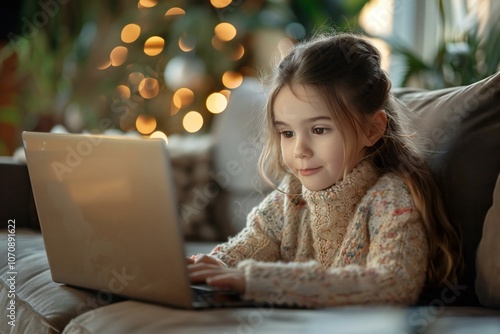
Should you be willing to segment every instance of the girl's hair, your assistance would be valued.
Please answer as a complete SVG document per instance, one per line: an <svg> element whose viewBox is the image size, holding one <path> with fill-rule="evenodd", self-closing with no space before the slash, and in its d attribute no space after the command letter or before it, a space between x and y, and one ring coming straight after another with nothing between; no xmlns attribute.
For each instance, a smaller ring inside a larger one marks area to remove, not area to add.
<svg viewBox="0 0 500 334"><path fill-rule="evenodd" d="M447 280L453 280L457 273L460 256L459 239L445 212L439 190L415 143L411 140L407 110L401 103L395 100L390 92L391 83L386 73L380 68L380 52L362 37L348 34L317 36L313 40L296 45L281 61L277 67L270 84L270 94L266 107L263 129L263 150L259 160L259 172L266 182L276 188L276 183L284 174L288 173L280 152L280 137L274 126L273 106L277 95L284 86L292 88L296 85L302 85L314 89L323 100L330 111L333 121L337 123L341 135L344 140L344 176L348 173L356 154L353 148L357 147L356 127L366 131L371 115L380 110L386 111L387 125L383 136L367 152L367 157L371 158L375 167L382 173L393 173L402 178L412 193L416 206L422 217L429 238L429 266L427 272L427 283L433 286L438 286Z"/></svg>

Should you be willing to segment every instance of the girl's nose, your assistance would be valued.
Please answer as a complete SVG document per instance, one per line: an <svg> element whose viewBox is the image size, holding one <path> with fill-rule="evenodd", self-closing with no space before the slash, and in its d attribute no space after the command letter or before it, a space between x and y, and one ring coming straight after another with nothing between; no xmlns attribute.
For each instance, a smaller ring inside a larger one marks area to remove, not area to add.
<svg viewBox="0 0 500 334"><path fill-rule="evenodd" d="M309 157L312 155L312 151L306 140L303 138L297 137L295 145L294 153L294 157L297 158L304 158Z"/></svg>

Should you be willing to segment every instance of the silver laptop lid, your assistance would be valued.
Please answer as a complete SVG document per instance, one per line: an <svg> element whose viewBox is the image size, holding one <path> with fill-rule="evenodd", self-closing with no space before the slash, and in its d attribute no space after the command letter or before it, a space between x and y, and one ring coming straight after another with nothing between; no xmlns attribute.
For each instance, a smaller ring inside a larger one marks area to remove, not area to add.
<svg viewBox="0 0 500 334"><path fill-rule="evenodd" d="M54 281L87 288L109 292L142 300L188 308L192 306L192 298L187 275L182 234L179 224L169 159L166 144L164 140L92 135L59 134L24 132L23 137L29 172L52 277Z"/></svg>

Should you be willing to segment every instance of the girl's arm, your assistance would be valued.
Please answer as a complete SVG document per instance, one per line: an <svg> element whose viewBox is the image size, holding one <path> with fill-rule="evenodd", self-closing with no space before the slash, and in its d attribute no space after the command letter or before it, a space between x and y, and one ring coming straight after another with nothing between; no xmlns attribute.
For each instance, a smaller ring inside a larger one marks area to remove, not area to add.
<svg viewBox="0 0 500 334"><path fill-rule="evenodd" d="M375 207L368 223L369 231L379 231L372 234L365 266L349 265L339 268L324 268L317 260L304 263L264 263L250 260L240 263L237 267L244 270L246 283L245 298L265 302L272 302L278 304L318 307L353 304L367 304L386 303L407 305L416 302L425 281L427 264L428 244L423 224L407 192L396 189L384 190L383 197L372 201Z"/></svg>
<svg viewBox="0 0 500 334"><path fill-rule="evenodd" d="M209 255L221 261L228 266L232 267L246 259L252 259L258 261L276 261L280 260L280 246L284 221L283 214L284 207L290 198L282 192L275 190L268 195L261 203L250 212L247 219L247 226L234 237L229 239L227 242L217 246ZM301 190L301 186L299 182L288 177L286 177L279 188L287 193L297 192ZM298 206L296 210L301 210Z"/></svg>

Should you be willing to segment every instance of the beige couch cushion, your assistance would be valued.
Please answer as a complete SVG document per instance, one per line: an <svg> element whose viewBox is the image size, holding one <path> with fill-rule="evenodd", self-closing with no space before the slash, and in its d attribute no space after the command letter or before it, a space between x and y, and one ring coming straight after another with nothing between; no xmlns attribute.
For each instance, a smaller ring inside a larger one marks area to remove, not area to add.
<svg viewBox="0 0 500 334"><path fill-rule="evenodd" d="M423 141L427 159L438 184L443 193L445 205L449 216L462 233L465 270L459 278L460 292L456 302L468 305L479 305L474 289L476 273L475 267L476 251L482 235L482 228L485 216L492 203L492 194L500 167L500 72L490 77L468 86L431 91L402 89L395 91L395 95L403 100L416 114L415 123L417 132Z"/></svg>
<svg viewBox="0 0 500 334"><path fill-rule="evenodd" d="M126 301L101 308L88 312L72 320L65 330L63 334L80 334L103 333L109 334L136 333L146 334L167 333L197 333L210 334L233 333L284 333L288 334L303 333L405 333L409 326L406 316L407 310L403 309L383 307L366 308L360 307L309 310L305 309L278 309L271 306L259 308L237 308L198 310L182 310L132 301Z"/></svg>

